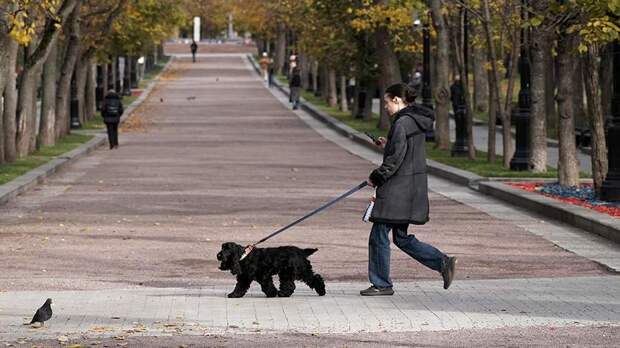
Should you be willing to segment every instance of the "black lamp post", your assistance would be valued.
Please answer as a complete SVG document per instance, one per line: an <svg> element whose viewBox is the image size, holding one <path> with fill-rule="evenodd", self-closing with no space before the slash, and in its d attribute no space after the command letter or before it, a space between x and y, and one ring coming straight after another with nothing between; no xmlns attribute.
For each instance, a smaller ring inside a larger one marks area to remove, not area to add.
<svg viewBox="0 0 620 348"><path fill-rule="evenodd" d="M617 40L613 45L613 93L611 109L611 122L607 132L608 166L608 173L601 187L601 198L604 200L618 202L620 201L620 44Z"/></svg>
<svg viewBox="0 0 620 348"><path fill-rule="evenodd" d="M423 60L422 83L422 105L432 110L433 109L432 97L431 80L430 57L430 30L429 25L430 19L427 11L423 23ZM430 142L435 140L434 125L433 127L426 132L426 141Z"/></svg>
<svg viewBox="0 0 620 348"><path fill-rule="evenodd" d="M529 128L531 104L530 91L531 78L529 60L529 48L525 46L529 44L529 40L525 41L525 36L529 34L529 30L522 29L521 36L521 47L519 59L520 89L518 100L518 106L512 110L511 117L515 122L516 128L516 149L513 157L510 162L510 169L520 171L529 170L529 155L530 151L529 144ZM523 0L522 3L523 8L521 14L523 20L526 12L528 4L527 0Z"/></svg>
<svg viewBox="0 0 620 348"><path fill-rule="evenodd" d="M451 156L464 156L468 154L468 139L466 130L467 108L465 96L465 90L464 86L468 83L468 23L467 10L462 8L464 18L463 33L463 67L464 75L451 86L451 97L454 111L455 125L455 142L451 150Z"/></svg>
<svg viewBox="0 0 620 348"><path fill-rule="evenodd" d="M82 127L79 116L79 102L77 94L77 86L75 76L71 80L71 88L70 111L70 128L73 129L81 128Z"/></svg>

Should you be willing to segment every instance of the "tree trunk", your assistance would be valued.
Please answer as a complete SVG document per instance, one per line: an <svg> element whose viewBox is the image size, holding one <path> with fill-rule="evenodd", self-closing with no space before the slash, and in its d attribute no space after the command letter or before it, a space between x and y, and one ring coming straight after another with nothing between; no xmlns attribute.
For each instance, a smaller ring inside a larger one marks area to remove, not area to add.
<svg viewBox="0 0 620 348"><path fill-rule="evenodd" d="M607 44L601 51L600 74L600 81L602 109L603 115L605 120L611 113L611 104L613 88L612 84L613 72L613 63L611 45Z"/></svg>
<svg viewBox="0 0 620 348"><path fill-rule="evenodd" d="M56 115L55 117L56 93L57 68L58 60L58 44L55 44L43 69L43 94L41 110L41 119L38 138L38 142L39 146L50 146L55 144L55 130L54 130Z"/></svg>
<svg viewBox="0 0 620 348"><path fill-rule="evenodd" d="M341 75L340 78L340 110L344 112L349 112L348 108L347 89L347 78L345 75Z"/></svg>
<svg viewBox="0 0 620 348"><path fill-rule="evenodd" d="M24 65L18 82L19 86L18 106L16 116L16 150L18 156L24 156L34 151L36 144L37 122L36 105L36 91L44 63L47 59L53 46L57 44L59 33L58 28L62 27L67 21L69 17L71 22L77 22L79 14L79 7L77 0L65 0L60 5L56 14L61 19L60 22L51 18L47 19L43 30L36 46L32 45L24 50Z"/></svg>
<svg viewBox="0 0 620 348"><path fill-rule="evenodd" d="M282 23L278 23L277 28L276 49L274 62L275 68L276 73L282 74L284 73L283 69L286 56L286 26Z"/></svg>
<svg viewBox="0 0 620 348"><path fill-rule="evenodd" d="M3 97L8 77L9 77L9 69L15 67L9 65L9 50L4 48L8 48L12 40L8 34L8 28L0 26L0 47L4 47L0 54L0 164L4 163L5 159L4 149L5 145L4 124L4 102L2 98ZM6 20L6 16L4 12L0 12L0 23Z"/></svg>
<svg viewBox="0 0 620 348"><path fill-rule="evenodd" d="M544 66L545 74L545 99L547 132L547 136L554 136L557 140L557 117L555 96L556 94L556 66L553 51L553 45L548 44L543 53L545 58Z"/></svg>
<svg viewBox="0 0 620 348"><path fill-rule="evenodd" d="M501 102L500 80L499 71L497 65L497 57L495 49L495 44L492 33L491 24L491 19L488 0L483 0L484 19L483 24L486 37L488 58L491 63L491 88L495 89L493 92L498 113L502 116L503 134L503 152L504 156L503 161L504 166L508 169L512 156L512 141L510 130L510 116L504 112L504 108Z"/></svg>
<svg viewBox="0 0 620 348"><path fill-rule="evenodd" d="M7 49L8 55L8 68L5 86L4 95L4 154L6 162L13 162L17 159L16 144L16 123L17 101L17 78L15 70L17 60L18 44L13 40L9 40Z"/></svg>
<svg viewBox="0 0 620 348"><path fill-rule="evenodd" d="M89 67L87 75L86 86L86 98L85 102L86 118L87 121L93 120L95 116L96 110L96 65L89 61Z"/></svg>
<svg viewBox="0 0 620 348"><path fill-rule="evenodd" d="M390 35L386 27L379 27L375 32L375 39L377 50L377 56L380 74L379 81L379 88L381 93L392 84L401 83L402 79L400 72L400 66L397 57L392 48ZM385 109L381 107L380 114L380 118L378 127L385 130L389 129L391 123L388 115ZM387 0L381 0L380 2L387 4ZM380 95L380 100L383 100L382 95Z"/></svg>
<svg viewBox="0 0 620 348"><path fill-rule="evenodd" d="M577 40L575 34L569 34L563 33L558 40L558 92L557 99L559 115L559 156L558 165L559 183L563 186L577 186L579 177L579 168L576 153L574 125L574 102L571 98L575 98L575 92L573 80L575 76L575 71L578 64L575 51Z"/></svg>
<svg viewBox="0 0 620 348"><path fill-rule="evenodd" d="M497 111L497 107L496 98L495 94L496 90L493 85L493 79L490 75L494 73L491 71L487 71L487 81L489 93L488 106L488 119L489 117L488 126L488 135L487 156L487 160L492 163L496 161L496 139L497 129L496 125Z"/></svg>
<svg viewBox="0 0 620 348"><path fill-rule="evenodd" d="M309 74L309 63L306 54L302 52L300 52L298 56L300 72L301 82L302 86L301 86L303 90L308 90L310 83L308 76Z"/></svg>
<svg viewBox="0 0 620 348"><path fill-rule="evenodd" d="M3 49L0 52L0 96L2 96L6 85L7 78L9 67L9 51L6 49L9 45L9 41L12 40L6 31L0 26L0 45ZM0 11L0 21L4 20L2 13ZM0 111L0 117L2 114ZM0 132L2 129L0 127Z"/></svg>
<svg viewBox="0 0 620 348"><path fill-rule="evenodd" d="M608 169L608 163L607 148L604 125L605 119L601 102L602 98L599 92L601 86L599 76L600 71L599 60L600 56L598 46L593 45L589 45L587 54L584 57L583 64L583 75L587 100L589 119L589 125L592 132L592 154L591 158L592 164L592 174L596 195L600 198L602 184L607 175Z"/></svg>
<svg viewBox="0 0 620 348"><path fill-rule="evenodd" d="M319 89L318 82L318 77L319 71L318 60L317 62L316 60L312 62L312 90L315 95L318 93Z"/></svg>
<svg viewBox="0 0 620 348"><path fill-rule="evenodd" d="M530 133L530 166L532 171L538 173L544 173L547 169L546 116L545 93L545 60L544 49L548 44L548 40L542 30L534 28L532 35L532 43L530 47L531 57L531 88L530 86L531 100Z"/></svg>
<svg viewBox="0 0 620 348"><path fill-rule="evenodd" d="M55 131L57 140L69 133L69 107L71 82L76 65L80 52L80 31L77 13L79 13L79 6L76 6L76 14L66 28L67 32L70 32L69 39L63 59L63 64L57 87L56 112L56 116Z"/></svg>
<svg viewBox="0 0 620 348"><path fill-rule="evenodd" d="M328 96L327 100L330 107L335 107L338 105L337 88L337 75L335 70L333 69L328 69Z"/></svg>
<svg viewBox="0 0 620 348"><path fill-rule="evenodd" d="M32 108L35 102L37 86L43 67L38 65L22 71L18 80L18 103L16 117L17 130L16 137L16 144L17 156L20 158L26 156L34 150L35 144L36 110Z"/></svg>
<svg viewBox="0 0 620 348"><path fill-rule="evenodd" d="M81 124L83 125L86 121L86 109L85 105L86 95L86 86L87 74L90 66L89 62L82 59L78 58L76 64L75 72L76 86L76 90L78 102L78 116Z"/></svg>
<svg viewBox="0 0 620 348"><path fill-rule="evenodd" d="M112 56L112 59L110 67L111 69L111 81L109 81L112 85L111 89L117 92L117 93L121 93L120 92L117 87L119 85L117 84L118 78L118 57L116 56ZM149 62L148 55L145 59L145 67L146 71L150 70L148 62Z"/></svg>
<svg viewBox="0 0 620 348"><path fill-rule="evenodd" d="M476 113L483 113L488 111L489 90L488 75L484 65L486 61L483 48L478 47L475 45L471 46L473 61L473 71L474 93L474 104L473 108ZM480 29L478 26L473 26L475 35L476 37L481 36ZM494 120L490 116L488 120Z"/></svg>
<svg viewBox="0 0 620 348"><path fill-rule="evenodd" d="M108 71L109 65L107 62L101 64L102 69L101 70L102 77L101 82L103 96L102 95L102 100L105 95L106 95L108 91L108 87L109 83L108 79L109 69Z"/></svg>
<svg viewBox="0 0 620 348"><path fill-rule="evenodd" d="M329 101L327 100L329 93L329 86L328 75L329 75L327 66L324 64L320 64L320 68L319 83L320 96L326 101Z"/></svg>
<svg viewBox="0 0 620 348"><path fill-rule="evenodd" d="M433 80L434 90L436 126L435 133L436 147L440 149L446 150L450 148L449 112L450 104L449 75L449 49L450 43L448 29L443 16L441 2L440 0L432 0L430 3L433 25L437 33L437 37L436 66L435 64L436 78Z"/></svg>
<svg viewBox="0 0 620 348"><path fill-rule="evenodd" d="M373 98L378 87L377 84L376 80L372 79L368 82L367 86L367 91L365 95L365 107L363 115L363 119L368 121L372 119L373 113L372 108L372 104ZM383 100L383 98L379 99Z"/></svg>
<svg viewBox="0 0 620 348"><path fill-rule="evenodd" d="M574 114L575 126L581 128L585 127L587 124L586 116L584 106L584 83L582 73L581 61L579 58L576 63L575 75L573 79L574 97L572 100L574 104L573 110Z"/></svg>
<svg viewBox="0 0 620 348"><path fill-rule="evenodd" d="M4 157L4 116L3 118L4 112L4 102L2 96L3 98L4 92L4 85L0 90L0 164L2 164L5 162Z"/></svg>

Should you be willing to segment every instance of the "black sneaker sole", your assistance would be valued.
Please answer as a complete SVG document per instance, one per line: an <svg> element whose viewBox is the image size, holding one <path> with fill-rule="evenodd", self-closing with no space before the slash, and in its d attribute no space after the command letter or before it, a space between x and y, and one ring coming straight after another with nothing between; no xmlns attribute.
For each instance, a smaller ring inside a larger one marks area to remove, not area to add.
<svg viewBox="0 0 620 348"><path fill-rule="evenodd" d="M363 296L390 296L394 294L393 288L388 290L387 289L385 290L381 290L373 292L360 292L360 295Z"/></svg>
<svg viewBox="0 0 620 348"><path fill-rule="evenodd" d="M455 270L457 262L457 258L455 257L450 257L448 260L448 266L447 264L449 274L447 281L444 277L444 289L448 289L454 279Z"/></svg>

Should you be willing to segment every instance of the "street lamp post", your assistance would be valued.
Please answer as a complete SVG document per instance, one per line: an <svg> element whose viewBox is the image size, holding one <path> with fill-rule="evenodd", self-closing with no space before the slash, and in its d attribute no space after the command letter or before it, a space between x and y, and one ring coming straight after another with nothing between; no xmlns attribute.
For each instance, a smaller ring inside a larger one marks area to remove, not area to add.
<svg viewBox="0 0 620 348"><path fill-rule="evenodd" d="M451 156L464 156L468 154L468 138L466 130L467 108L464 85L468 83L468 23L467 10L462 7L463 15L463 69L464 75L457 80L451 88L451 92L453 104L455 124L455 142L451 150Z"/></svg>
<svg viewBox="0 0 620 348"><path fill-rule="evenodd" d="M617 40L613 45L613 93L611 109L611 122L607 132L608 166L608 173L601 187L601 198L604 200L618 202L620 201L620 44Z"/></svg>
<svg viewBox="0 0 620 348"><path fill-rule="evenodd" d="M70 94L71 92L70 105L70 129L77 129L82 127L79 116L79 102L77 94L77 85L76 80L74 75L71 81Z"/></svg>
<svg viewBox="0 0 620 348"><path fill-rule="evenodd" d="M522 28L521 37L521 47L519 59L520 89L518 100L518 107L513 109L510 117L515 120L516 132L516 149L513 157L510 162L510 170L523 171L529 169L529 154L530 150L529 145L529 128L531 104L530 93L530 86L531 80L529 60L529 48L525 46L529 44L529 39L526 43L525 37L530 32ZM522 7L523 5L521 16L525 19L525 14L528 4L527 0L522 0Z"/></svg>

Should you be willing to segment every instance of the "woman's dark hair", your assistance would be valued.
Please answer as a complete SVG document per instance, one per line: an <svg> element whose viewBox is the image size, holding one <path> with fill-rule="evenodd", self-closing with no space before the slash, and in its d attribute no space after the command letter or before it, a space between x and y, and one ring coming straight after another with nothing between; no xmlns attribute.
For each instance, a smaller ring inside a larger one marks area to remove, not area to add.
<svg viewBox="0 0 620 348"><path fill-rule="evenodd" d="M385 94L391 98L399 97L408 104L413 103L417 96L416 90L403 83L398 83L390 86L385 90Z"/></svg>

